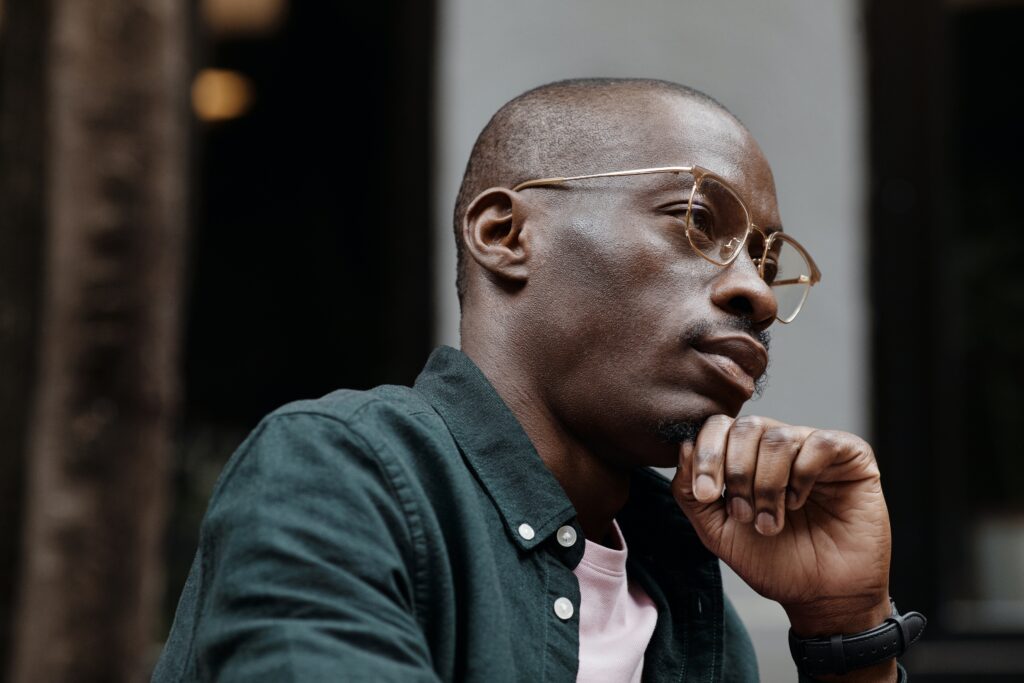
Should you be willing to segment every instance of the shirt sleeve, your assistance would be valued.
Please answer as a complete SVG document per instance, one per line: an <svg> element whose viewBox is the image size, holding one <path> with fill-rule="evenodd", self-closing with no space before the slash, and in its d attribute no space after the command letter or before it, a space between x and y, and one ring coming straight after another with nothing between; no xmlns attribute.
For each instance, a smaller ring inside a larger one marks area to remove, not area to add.
<svg viewBox="0 0 1024 683"><path fill-rule="evenodd" d="M232 459L217 487L201 530L196 607L190 652L197 681L324 681L329 680L436 681L427 641L415 614L415 556L406 507L400 501L393 476L362 437L333 417L302 413L269 416Z"/></svg>

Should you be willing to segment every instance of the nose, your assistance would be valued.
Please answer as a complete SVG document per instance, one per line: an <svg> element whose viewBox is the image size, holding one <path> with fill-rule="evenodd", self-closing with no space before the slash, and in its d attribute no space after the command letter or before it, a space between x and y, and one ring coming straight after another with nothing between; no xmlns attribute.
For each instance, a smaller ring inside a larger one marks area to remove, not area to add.
<svg viewBox="0 0 1024 683"><path fill-rule="evenodd" d="M712 302L730 315L747 318L753 325L756 331L764 330L774 322L777 311L777 301L771 288L759 275L751 257L746 253L741 253L730 265L720 270L712 284Z"/></svg>

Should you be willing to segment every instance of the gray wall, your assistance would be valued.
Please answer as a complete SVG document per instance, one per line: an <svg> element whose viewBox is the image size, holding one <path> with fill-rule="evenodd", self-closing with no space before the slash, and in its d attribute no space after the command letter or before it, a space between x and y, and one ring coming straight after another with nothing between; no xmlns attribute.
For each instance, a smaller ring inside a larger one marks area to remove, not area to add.
<svg viewBox="0 0 1024 683"><path fill-rule="evenodd" d="M794 423L865 432L867 413L865 238L865 178L862 67L859 3L849 0L704 0L687 2L663 0L441 0L438 75L438 167L435 175L438 342L458 346L458 306L454 289L454 250L450 216L462 171L476 135L499 106L526 89L555 79L588 76L637 76L663 78L698 87L722 101L749 126L773 165L785 228L809 248L824 274L796 323L775 328L768 391L745 411L768 415ZM794 680L785 640L786 621L780 607L757 596L731 576L726 586L754 635L765 681Z"/></svg>

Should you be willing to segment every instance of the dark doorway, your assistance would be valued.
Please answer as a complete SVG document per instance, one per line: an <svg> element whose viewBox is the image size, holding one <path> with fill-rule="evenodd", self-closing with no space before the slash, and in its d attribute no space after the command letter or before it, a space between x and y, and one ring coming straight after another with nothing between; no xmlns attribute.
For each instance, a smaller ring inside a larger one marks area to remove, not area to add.
<svg viewBox="0 0 1024 683"><path fill-rule="evenodd" d="M923 610L930 619L926 640L906 658L914 681L1010 681L1024 677L1024 454L1019 432L1024 409L1024 265L1024 218L1019 207L1024 153L1023 98L1017 84L1024 69L1019 37L1024 30L1024 4L1009 2L940 2L915 0L907 3L869 2L870 105L872 186L871 276L874 319L874 436L894 521L893 595L902 607Z"/></svg>
<svg viewBox="0 0 1024 683"><path fill-rule="evenodd" d="M279 12L254 28L252 17L231 17L231 3L202 3L196 18L198 41L194 98L212 97L212 112L197 118L194 138L193 241L184 351L184 400L169 558L167 615L171 616L195 547L199 522L214 481L227 457L264 414L288 401L319 396L341 387L362 389L383 383L411 383L431 349L433 333L430 175L434 2L398 1L379 3L278 2ZM226 14L203 12L224 5Z"/></svg>

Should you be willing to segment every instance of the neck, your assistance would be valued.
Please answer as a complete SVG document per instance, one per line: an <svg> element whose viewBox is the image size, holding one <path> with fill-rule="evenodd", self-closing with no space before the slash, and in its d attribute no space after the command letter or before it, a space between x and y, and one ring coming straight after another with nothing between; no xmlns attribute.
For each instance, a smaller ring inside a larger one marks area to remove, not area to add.
<svg viewBox="0 0 1024 683"><path fill-rule="evenodd" d="M586 537L602 544L610 533L613 520L628 500L631 471L627 468L616 466L587 447L568 430L549 407L528 365L515 352L503 347L470 341L468 335L463 337L462 349L481 370L520 423L546 466L552 473L577 511L578 520Z"/></svg>

